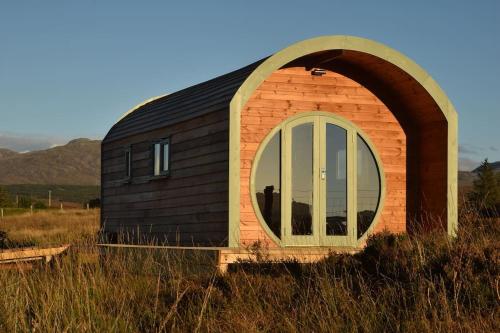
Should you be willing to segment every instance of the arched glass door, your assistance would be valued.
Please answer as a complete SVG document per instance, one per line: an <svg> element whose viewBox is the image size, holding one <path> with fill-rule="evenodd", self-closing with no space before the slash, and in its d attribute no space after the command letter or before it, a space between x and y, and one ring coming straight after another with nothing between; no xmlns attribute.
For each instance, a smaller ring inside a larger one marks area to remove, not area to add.
<svg viewBox="0 0 500 333"><path fill-rule="evenodd" d="M284 135L284 168L283 172L284 206L284 219L283 232L284 240L287 245L349 245L354 234L351 222L348 218L348 173L348 155L348 137L352 137L353 132L334 123L332 119L324 116L311 116L300 118L290 122L285 126Z"/></svg>

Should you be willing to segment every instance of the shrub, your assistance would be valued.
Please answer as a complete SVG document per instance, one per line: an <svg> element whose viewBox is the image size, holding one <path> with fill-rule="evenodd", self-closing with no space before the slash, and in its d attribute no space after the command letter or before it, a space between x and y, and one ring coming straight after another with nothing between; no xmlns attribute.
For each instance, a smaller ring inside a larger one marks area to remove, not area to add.
<svg viewBox="0 0 500 333"><path fill-rule="evenodd" d="M0 230L0 249L2 249L6 248L7 237L7 233L3 231Z"/></svg>
<svg viewBox="0 0 500 333"><path fill-rule="evenodd" d="M500 173L496 174L486 158L478 169L477 176L478 177L473 183L473 189L469 194L469 199L476 208L481 210L488 215L497 215L496 207L500 204Z"/></svg>
<svg viewBox="0 0 500 333"><path fill-rule="evenodd" d="M8 238L7 232L0 230L0 250L3 249L7 249L32 246L35 244L33 242L29 241L25 241L21 242L13 241Z"/></svg>
<svg viewBox="0 0 500 333"><path fill-rule="evenodd" d="M33 208L38 209L45 209L48 207L45 205L46 204L40 201L36 201L33 206Z"/></svg>
<svg viewBox="0 0 500 333"><path fill-rule="evenodd" d="M87 204L89 207L90 208L100 208L100 198L94 198L83 204L83 208L87 208Z"/></svg>
<svg viewBox="0 0 500 333"><path fill-rule="evenodd" d="M18 208L30 208L32 204L32 202L31 198L23 196L20 196L18 200Z"/></svg>
<svg viewBox="0 0 500 333"><path fill-rule="evenodd" d="M10 207L12 206L12 202L11 202L9 193L4 188L0 186L0 206L1 208Z"/></svg>

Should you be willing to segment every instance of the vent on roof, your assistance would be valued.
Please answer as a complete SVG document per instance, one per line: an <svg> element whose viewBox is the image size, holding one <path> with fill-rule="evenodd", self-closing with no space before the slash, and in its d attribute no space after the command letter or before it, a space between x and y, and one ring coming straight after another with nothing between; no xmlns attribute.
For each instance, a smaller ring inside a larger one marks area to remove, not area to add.
<svg viewBox="0 0 500 333"><path fill-rule="evenodd" d="M316 76L322 76L326 74L326 70L322 69L314 68L316 69L311 70L311 75Z"/></svg>

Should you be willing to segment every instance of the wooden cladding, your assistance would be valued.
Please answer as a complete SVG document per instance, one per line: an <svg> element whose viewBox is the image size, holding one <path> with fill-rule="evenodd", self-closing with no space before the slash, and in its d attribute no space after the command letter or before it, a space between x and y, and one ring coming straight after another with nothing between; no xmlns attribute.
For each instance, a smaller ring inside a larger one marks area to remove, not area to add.
<svg viewBox="0 0 500 333"><path fill-rule="evenodd" d="M253 94L242 110L241 119L240 157L241 161L240 182L241 189L240 226L240 239L243 244L251 244L259 240L271 247L276 245L267 235L257 219L251 202L250 185L250 175L256 153L260 144L269 132L284 120L299 113L315 111L331 112L352 122L364 131L373 143L382 161L386 179L386 198L380 220L376 227L375 232L387 229L393 232L402 232L406 230L406 135L397 119L384 103L365 87L344 75L329 71L324 76L313 76L302 67L279 69L268 77Z"/></svg>
<svg viewBox="0 0 500 333"><path fill-rule="evenodd" d="M133 136L126 139L132 158L131 168L132 176L127 183L123 181L126 166L123 157L123 140L103 144L102 163L102 218L105 231L109 234L123 232L129 234L135 239L142 235L148 240L152 239L173 245L223 245L227 244L228 223L228 115L227 109L157 130ZM153 155L152 144L165 137L169 137L170 159L169 177L157 178L153 177Z"/></svg>

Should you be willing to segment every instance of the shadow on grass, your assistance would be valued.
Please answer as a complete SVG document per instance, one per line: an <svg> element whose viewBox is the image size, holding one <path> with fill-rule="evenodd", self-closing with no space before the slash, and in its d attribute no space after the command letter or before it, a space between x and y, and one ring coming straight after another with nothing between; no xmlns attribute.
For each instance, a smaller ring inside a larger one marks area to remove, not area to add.
<svg viewBox="0 0 500 333"><path fill-rule="evenodd" d="M12 249L19 248L28 247L32 247L36 245L35 242L31 241L25 241L21 242L15 241L10 240L6 232L0 230L0 250Z"/></svg>

